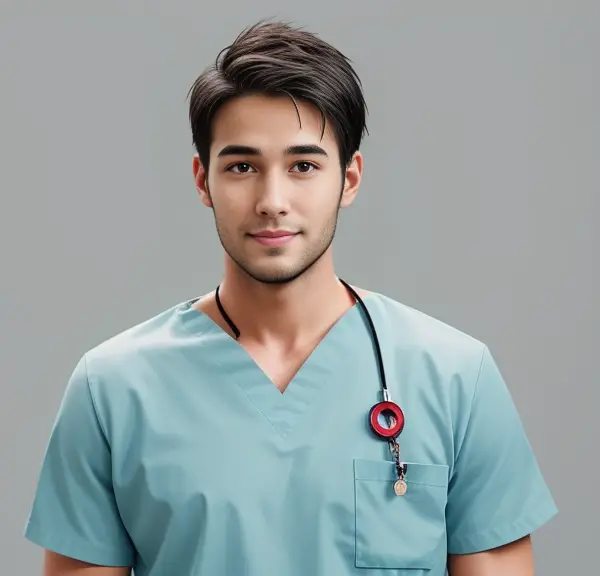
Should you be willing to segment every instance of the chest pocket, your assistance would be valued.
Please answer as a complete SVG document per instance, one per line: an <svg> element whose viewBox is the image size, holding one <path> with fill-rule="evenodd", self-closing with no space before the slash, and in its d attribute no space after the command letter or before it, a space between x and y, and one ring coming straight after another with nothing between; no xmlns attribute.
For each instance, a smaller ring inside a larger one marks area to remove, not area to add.
<svg viewBox="0 0 600 576"><path fill-rule="evenodd" d="M408 462L405 479L408 488L405 495L397 496L392 488L397 477L394 462L383 460L354 459L355 510L355 567L428 571L446 562L446 539L445 510L447 498L449 466Z"/></svg>

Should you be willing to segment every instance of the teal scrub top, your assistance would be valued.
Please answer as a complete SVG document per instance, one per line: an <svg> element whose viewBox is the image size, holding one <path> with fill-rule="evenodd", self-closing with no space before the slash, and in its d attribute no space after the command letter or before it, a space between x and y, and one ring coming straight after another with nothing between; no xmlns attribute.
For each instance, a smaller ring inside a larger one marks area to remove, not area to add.
<svg viewBox="0 0 600 576"><path fill-rule="evenodd" d="M474 553L502 545L534 532L557 512L508 389L488 348L476 339L388 297L373 292L364 298L378 332L391 397L405 410L406 424L399 439L401 460L407 463L405 496L396 496L393 489L396 471L388 445L373 434L368 425L368 411L382 397L375 350L363 311L356 304L333 326L282 394L241 346L188 300L94 347L81 358L70 378L48 443L25 534L30 541L61 554L101 566L131 565L136 576L288 576L377 575L444 576L448 554Z"/></svg>

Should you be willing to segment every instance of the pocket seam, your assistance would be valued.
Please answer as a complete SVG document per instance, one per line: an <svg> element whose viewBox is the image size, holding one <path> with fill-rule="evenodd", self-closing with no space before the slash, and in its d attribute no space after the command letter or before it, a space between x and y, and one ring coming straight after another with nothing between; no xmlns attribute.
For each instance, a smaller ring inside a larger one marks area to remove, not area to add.
<svg viewBox="0 0 600 576"><path fill-rule="evenodd" d="M430 482L415 481L411 480L405 479L406 483L409 484L427 486L437 488L447 488L447 484L438 484ZM373 478L355 477L355 480L361 482L385 482L383 483L393 482L393 480L383 479L377 478Z"/></svg>
<svg viewBox="0 0 600 576"><path fill-rule="evenodd" d="M449 485L449 477L448 479L449 466L445 464L426 463L405 461L408 467L407 474L405 479L407 483L417 485L423 485L448 489ZM389 460L375 460L364 458L354 458L354 476L355 480L364 481L394 482L396 478L395 467L393 461ZM411 479L411 466L416 472L417 478ZM435 477L435 479L429 480L426 475L430 475ZM426 476L419 479L420 475Z"/></svg>

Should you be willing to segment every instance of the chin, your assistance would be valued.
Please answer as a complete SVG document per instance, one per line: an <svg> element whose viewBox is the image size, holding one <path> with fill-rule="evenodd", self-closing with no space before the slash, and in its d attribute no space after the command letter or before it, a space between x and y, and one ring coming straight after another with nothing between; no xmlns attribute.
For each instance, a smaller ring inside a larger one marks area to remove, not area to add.
<svg viewBox="0 0 600 576"><path fill-rule="evenodd" d="M274 269L266 270L246 270L246 273L256 281L267 284L285 284L290 282L297 278L302 272L291 271L288 269Z"/></svg>
<svg viewBox="0 0 600 576"><path fill-rule="evenodd" d="M305 267L301 265L292 266L272 265L267 265L263 267L254 265L255 266L240 266L245 273L253 279L258 282L266 284L285 284L294 280L305 271Z"/></svg>

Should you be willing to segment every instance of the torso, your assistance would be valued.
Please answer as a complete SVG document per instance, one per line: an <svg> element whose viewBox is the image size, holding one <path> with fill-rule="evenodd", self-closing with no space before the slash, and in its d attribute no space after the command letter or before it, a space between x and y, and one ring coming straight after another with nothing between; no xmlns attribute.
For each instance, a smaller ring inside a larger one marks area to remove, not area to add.
<svg viewBox="0 0 600 576"><path fill-rule="evenodd" d="M210 574L258 576L273 573L291 576L343 574L347 576L401 574L443 576L446 563L445 505L452 452L452 423L462 415L452 407L470 405L472 388L446 393L450 379L469 355L472 374L461 368L465 383L475 381L477 349L453 335L441 336L443 329L384 297L371 293L365 300L382 344L389 390L409 416L402 437L401 459L410 462L408 497L398 498L391 493L396 470L387 445L371 433L366 425L370 407L380 399L380 379L371 334L363 315L349 299L347 313L324 324L322 340L291 356L243 347L190 301L101 346L87 356L88 381L111 449L112 483L122 522L136 550L135 576L157 576L161 574Z"/></svg>
<svg viewBox="0 0 600 576"><path fill-rule="evenodd" d="M299 355L270 354L242 346L206 314L195 309L195 300L185 301L89 350L73 375L49 449L35 509L28 523L29 537L73 555L100 560L97 564L132 565L136 576L188 575L199 576L338 576L446 576L449 545L462 553L492 547L517 537L555 511L507 390L483 343L378 293L372 293L363 300L380 344L377 348L367 315L350 301L340 320L324 320L320 342L308 342ZM382 397L382 369L376 351L381 350L388 391L408 417L400 438L400 458L406 465L406 494L398 498L393 488L399 473L388 445L369 428L370 410ZM509 467L511 476L508 486L504 472ZM250 355L262 362L264 372Z"/></svg>

